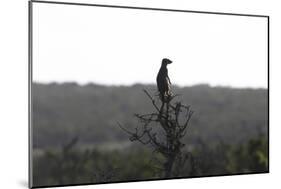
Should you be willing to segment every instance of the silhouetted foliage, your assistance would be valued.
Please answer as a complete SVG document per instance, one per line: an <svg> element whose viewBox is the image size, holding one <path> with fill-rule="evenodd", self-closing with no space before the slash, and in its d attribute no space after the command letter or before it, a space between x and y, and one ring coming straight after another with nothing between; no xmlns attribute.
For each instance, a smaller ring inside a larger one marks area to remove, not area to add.
<svg viewBox="0 0 281 189"><path fill-rule="evenodd" d="M153 148L153 152L161 154L164 158L164 162L158 159L154 164L160 164L160 167L156 167L164 172L163 176L167 178L176 176L184 166L185 162L188 157L184 153L183 155L182 149L185 145L182 141L183 137L186 135L187 131L188 124L193 113L190 107L185 105L180 102L172 102L177 95L167 96L165 99L163 95L160 95L161 103L160 105L157 105L156 101L145 89L144 91L145 93L151 101L154 108L154 112L150 113L142 114L135 114L135 117L139 120L140 124L135 129L135 131L130 131L119 124L120 128L122 128L126 133L130 135L130 141L138 141L142 144L151 146Z"/></svg>

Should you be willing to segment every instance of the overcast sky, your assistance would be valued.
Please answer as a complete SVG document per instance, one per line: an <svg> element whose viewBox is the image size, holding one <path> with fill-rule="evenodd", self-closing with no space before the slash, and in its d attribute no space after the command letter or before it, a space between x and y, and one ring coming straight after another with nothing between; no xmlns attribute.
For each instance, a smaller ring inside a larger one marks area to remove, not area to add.
<svg viewBox="0 0 281 189"><path fill-rule="evenodd" d="M168 65L169 73L172 83L184 86L206 83L214 86L251 87L267 87L267 22L266 18L186 13L123 9L48 4L34 3L34 23L33 80L37 82L62 82L73 81L83 84L91 82L110 85L128 85L136 83L155 83L157 73L160 67L162 58L166 57L172 60L174 64Z"/></svg>

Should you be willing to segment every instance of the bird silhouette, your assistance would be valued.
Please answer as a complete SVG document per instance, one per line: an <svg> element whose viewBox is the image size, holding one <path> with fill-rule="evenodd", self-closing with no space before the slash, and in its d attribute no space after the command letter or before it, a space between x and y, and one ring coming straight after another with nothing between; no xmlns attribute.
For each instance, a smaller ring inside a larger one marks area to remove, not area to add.
<svg viewBox="0 0 281 189"><path fill-rule="evenodd" d="M168 72L167 65L172 63L172 61L166 58L162 59L162 64L157 76L157 85L160 97L163 103L165 101L165 97L169 97L171 94L170 88L171 84L170 79L168 75Z"/></svg>

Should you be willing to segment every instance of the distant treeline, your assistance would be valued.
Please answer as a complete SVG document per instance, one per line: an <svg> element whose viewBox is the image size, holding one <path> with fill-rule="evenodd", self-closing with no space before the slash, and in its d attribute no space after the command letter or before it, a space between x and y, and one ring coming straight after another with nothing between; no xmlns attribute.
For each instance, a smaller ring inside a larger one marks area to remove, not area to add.
<svg viewBox="0 0 281 189"><path fill-rule="evenodd" d="M157 88L153 85L142 85L138 84L131 86L106 86L91 84L81 86L75 83L53 84L45 84L33 83L33 147L37 149L55 148L60 147L75 137L79 137L79 145L83 146L100 145L107 143L118 144L116 143L128 142L128 137L117 125L117 121L129 128L134 128L138 121L132 116L136 113L148 113L152 111L152 106L142 90L146 89L152 94L157 95ZM207 143L210 145L219 143L234 144L241 144L260 135L267 136L268 120L267 89L242 89L222 87L211 87L207 85L198 85L190 87L180 87L174 86L172 90L174 94L179 94L178 100L190 105L194 112L192 119L191 119L185 141L188 147L192 148L203 143Z"/></svg>

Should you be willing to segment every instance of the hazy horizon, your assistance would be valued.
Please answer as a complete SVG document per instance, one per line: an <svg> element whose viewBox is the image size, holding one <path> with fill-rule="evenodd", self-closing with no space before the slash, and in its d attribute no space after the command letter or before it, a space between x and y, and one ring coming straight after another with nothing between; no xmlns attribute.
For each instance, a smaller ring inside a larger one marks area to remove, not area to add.
<svg viewBox="0 0 281 189"><path fill-rule="evenodd" d="M94 82L89 82L81 83L74 81L51 81L47 82L33 81L33 84L37 84L48 85L55 84L59 85L68 84L75 84L79 86L95 85L109 87L131 87L136 85L140 85L155 86L156 88L156 83L141 83L125 84L106 84ZM267 87L239 87L223 85L211 85L207 83L196 83L198 84L188 85L184 85L172 84L172 88L175 87L181 88L190 87L203 86L207 86L213 88L222 88L241 89L261 89L266 90L269 88Z"/></svg>

